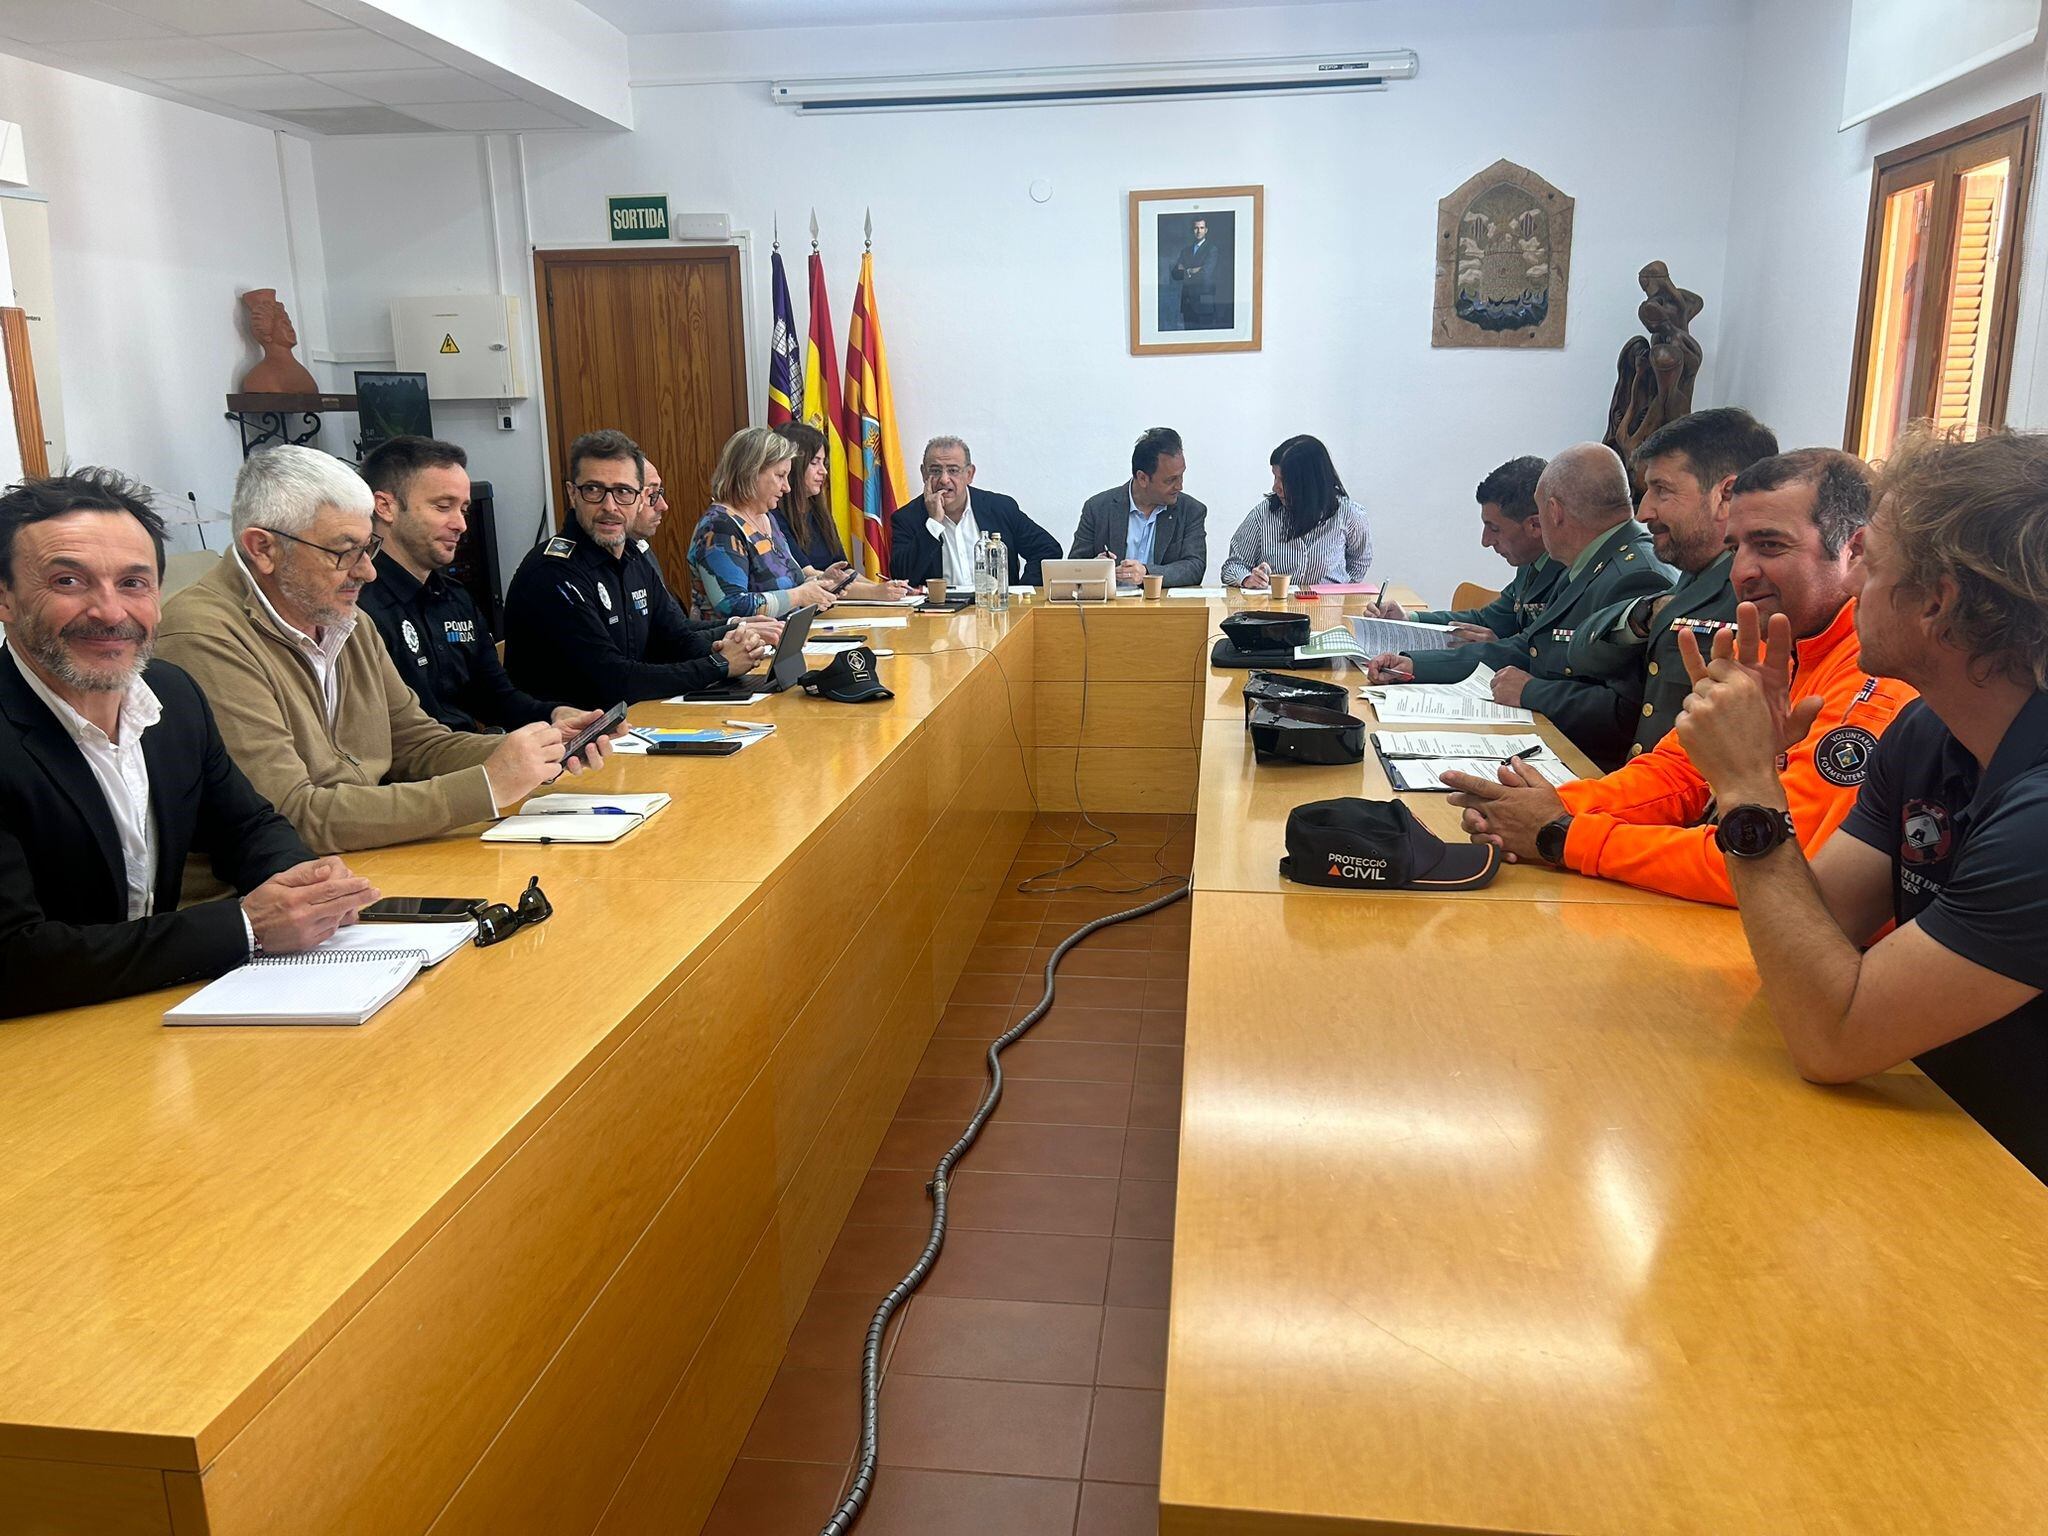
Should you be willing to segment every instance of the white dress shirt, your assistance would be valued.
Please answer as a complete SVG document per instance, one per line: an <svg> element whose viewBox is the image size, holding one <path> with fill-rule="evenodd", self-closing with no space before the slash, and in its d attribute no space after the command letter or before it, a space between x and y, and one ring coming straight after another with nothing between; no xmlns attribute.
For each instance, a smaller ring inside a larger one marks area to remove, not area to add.
<svg viewBox="0 0 2048 1536"><path fill-rule="evenodd" d="M945 580L950 590L970 591L974 589L975 563L979 532L970 497L957 521L927 517L926 528L941 544L944 558Z"/></svg>
<svg viewBox="0 0 2048 1536"><path fill-rule="evenodd" d="M122 701L117 724L118 739L113 739L55 694L26 660L18 666L22 676L76 743L105 799L117 832L125 869L128 920L134 921L153 914L157 853L149 777L142 749L142 735L160 720L163 707L155 694L139 676L131 683Z"/></svg>
<svg viewBox="0 0 2048 1536"><path fill-rule="evenodd" d="M343 622L325 626L319 639L315 639L282 618L236 548L234 555L263 609L307 663L321 688L327 724L332 728L338 715L339 691L338 656L352 633L359 616L353 615Z"/></svg>

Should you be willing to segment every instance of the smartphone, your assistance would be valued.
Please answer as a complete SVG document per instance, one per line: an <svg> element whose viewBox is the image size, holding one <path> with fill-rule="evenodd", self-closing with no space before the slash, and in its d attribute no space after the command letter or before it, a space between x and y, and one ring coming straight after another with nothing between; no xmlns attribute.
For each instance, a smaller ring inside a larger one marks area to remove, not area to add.
<svg viewBox="0 0 2048 1536"><path fill-rule="evenodd" d="M858 576L858 570L850 567L846 573L835 581L825 583L826 590L836 595L852 583Z"/></svg>
<svg viewBox="0 0 2048 1536"><path fill-rule="evenodd" d="M853 633L834 630L819 638L822 640L836 644L843 642L865 645L870 643L870 636L864 633Z"/></svg>
<svg viewBox="0 0 2048 1536"><path fill-rule="evenodd" d="M740 750L744 744L742 740L735 738L711 740L692 740L650 741L648 747L649 754L670 755L700 755L719 756L730 755Z"/></svg>
<svg viewBox="0 0 2048 1536"><path fill-rule="evenodd" d="M364 922L444 922L461 920L473 917L477 909L487 904L487 898L399 897L384 897L360 911L358 920Z"/></svg>
<svg viewBox="0 0 2048 1536"><path fill-rule="evenodd" d="M628 707L622 700L609 709L595 722L580 732L565 745L563 761L577 757L600 737L614 730L625 718Z"/></svg>

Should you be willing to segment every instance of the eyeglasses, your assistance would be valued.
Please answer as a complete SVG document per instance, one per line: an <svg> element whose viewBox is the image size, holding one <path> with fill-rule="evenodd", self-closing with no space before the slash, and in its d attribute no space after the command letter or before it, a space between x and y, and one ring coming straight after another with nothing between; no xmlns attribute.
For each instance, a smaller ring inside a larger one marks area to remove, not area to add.
<svg viewBox="0 0 2048 1536"><path fill-rule="evenodd" d="M957 478L967 474L968 466L937 465L926 465L921 467L921 475L929 481L949 476Z"/></svg>
<svg viewBox="0 0 2048 1536"><path fill-rule="evenodd" d="M641 487L621 484L607 485L597 482L576 483L573 488L581 501L588 506L599 506L609 499L622 508L631 506L641 499L643 492Z"/></svg>
<svg viewBox="0 0 2048 1536"><path fill-rule="evenodd" d="M487 947L503 941L522 929L546 921L553 913L552 904L541 889L536 874L521 894L516 908L501 902L482 906L473 914L477 924L476 947Z"/></svg>
<svg viewBox="0 0 2048 1536"><path fill-rule="evenodd" d="M646 499L651 504L659 504L666 505L668 501L663 486L654 486L645 492Z"/></svg>
<svg viewBox="0 0 2048 1536"><path fill-rule="evenodd" d="M273 536L326 554L333 558L338 571L348 571L366 558L373 562L384 546L386 540L380 535L373 535L365 544L351 544L338 548L322 545L273 528L261 526L261 530Z"/></svg>

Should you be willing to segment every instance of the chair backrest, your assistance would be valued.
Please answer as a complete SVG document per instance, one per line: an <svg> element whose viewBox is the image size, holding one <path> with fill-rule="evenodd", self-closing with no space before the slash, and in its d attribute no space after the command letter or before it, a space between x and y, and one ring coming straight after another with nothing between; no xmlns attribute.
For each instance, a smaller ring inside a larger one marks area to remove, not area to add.
<svg viewBox="0 0 2048 1536"><path fill-rule="evenodd" d="M1465 582L1459 584L1455 589L1450 606L1451 610L1458 611L1483 607L1500 596L1500 589L1489 589L1475 583Z"/></svg>

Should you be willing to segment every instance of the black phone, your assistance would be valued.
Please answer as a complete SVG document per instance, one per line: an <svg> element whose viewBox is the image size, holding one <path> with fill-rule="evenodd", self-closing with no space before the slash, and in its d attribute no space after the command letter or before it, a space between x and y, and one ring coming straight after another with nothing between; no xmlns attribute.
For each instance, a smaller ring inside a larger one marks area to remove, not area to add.
<svg viewBox="0 0 2048 1536"><path fill-rule="evenodd" d="M704 755L719 756L730 755L740 750L745 743L740 738L733 739L652 741L648 746L649 754L672 755Z"/></svg>
<svg viewBox="0 0 2048 1536"><path fill-rule="evenodd" d="M825 584L827 591L836 595L852 583L858 576L858 569L850 567L844 575L833 582L829 582Z"/></svg>
<svg viewBox="0 0 2048 1536"><path fill-rule="evenodd" d="M864 633L852 633L835 630L826 635L823 639L835 644L843 642L865 645L870 643L870 636Z"/></svg>
<svg viewBox="0 0 2048 1536"><path fill-rule="evenodd" d="M487 904L487 898L399 897L384 897L365 908L359 913L359 921L400 923L457 921L473 917L478 909Z"/></svg>
<svg viewBox="0 0 2048 1536"><path fill-rule="evenodd" d="M579 755L600 737L612 731L623 722L627 713L628 705L623 700L610 708L595 722L580 732L565 745L563 761L567 761Z"/></svg>

